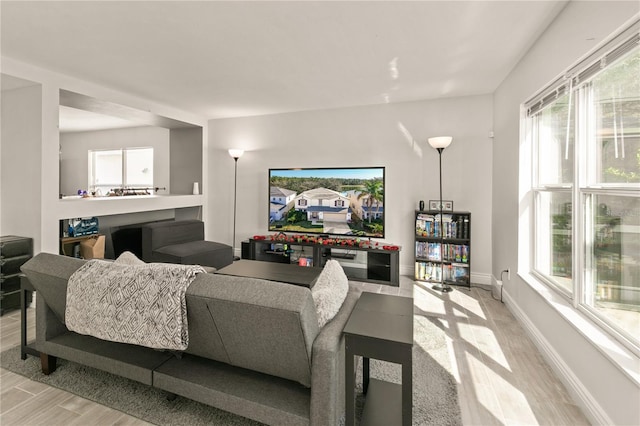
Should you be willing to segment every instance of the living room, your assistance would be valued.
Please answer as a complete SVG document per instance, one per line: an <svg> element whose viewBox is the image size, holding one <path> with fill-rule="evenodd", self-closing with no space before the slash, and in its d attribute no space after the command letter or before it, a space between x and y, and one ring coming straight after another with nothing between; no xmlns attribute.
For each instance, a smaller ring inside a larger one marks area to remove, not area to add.
<svg viewBox="0 0 640 426"><path fill-rule="evenodd" d="M81 69L67 70L48 65L44 58L23 56L4 39L24 35L19 31L6 33L4 22L12 8L2 5L3 39L2 74L28 83L2 95L2 202L1 233L33 237L35 252L59 253L60 219L90 216L114 216L113 223L162 219L170 217L199 218L206 223L206 239L231 244L239 256L241 242L255 235L268 235L268 172L270 168L385 166L385 237L382 241L400 246L400 275L411 278L414 273L414 214L420 200L437 200L439 179L438 154L426 141L430 136L451 135L454 141L442 154L442 179L444 199L453 200L455 209L473 213L473 262L471 282L490 291L500 281L505 304L524 328L591 423L638 424L640 419L635 402L639 395L638 354L580 316L580 311L548 288L529 283L526 242L521 240L523 208L519 183L523 167L520 124L522 104L599 45L638 18L637 2L569 2L550 3L536 14L540 27L529 28L529 41L500 75L493 78L491 91L467 87L465 94L451 95L460 83L450 63L432 64L435 79L439 65L450 73L429 97L405 93L402 80L412 68L412 57L438 50L438 41L424 40L425 50L401 50L378 65L379 91L368 94L370 101L357 104L333 104L326 100L320 109L301 97L296 105L285 95L297 91L316 94L304 74L252 100L250 84L235 91L236 103L189 109L175 104L170 97L137 90L137 80L98 78ZM60 200L60 137L59 132L60 90L66 90L190 124L202 129L202 156L190 159L188 165L201 167L200 178L185 176L180 185L169 182L171 196L124 200ZM301 67L325 49L339 49L342 40L337 36L323 43L319 38L297 59L286 57L289 67ZM185 75L177 76L185 90L199 91L188 70L196 65L185 65ZM338 64L357 93L360 78L348 64ZM245 150L237 165L237 194L234 190L234 162L227 152L233 148ZM463 44L457 69L472 69L477 65L466 62ZM473 16L472 3L460 3L459 15ZM162 62L146 64L149 79ZM219 97L225 100L232 88L217 88ZM199 60L217 62L204 51L198 52ZM330 8L325 11L328 20L348 20L332 14ZM485 79L495 74L491 69L477 69ZM191 183L198 181L200 195L191 194ZM316 75L312 84L334 84ZM247 30L245 35L255 41L262 36ZM230 44L226 49L229 55L239 55ZM275 102L280 91L287 104ZM423 87L432 84L428 75L424 75ZM376 49L374 40L360 44ZM144 54L139 53L139 62L144 65ZM227 72L244 73L243 68ZM488 46L487 53L499 47Z"/></svg>

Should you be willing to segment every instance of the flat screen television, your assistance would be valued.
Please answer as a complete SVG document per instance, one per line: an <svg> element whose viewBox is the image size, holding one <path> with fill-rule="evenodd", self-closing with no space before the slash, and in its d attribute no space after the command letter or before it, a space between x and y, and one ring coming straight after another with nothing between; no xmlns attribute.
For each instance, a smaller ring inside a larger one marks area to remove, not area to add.
<svg viewBox="0 0 640 426"><path fill-rule="evenodd" d="M349 167L340 168L269 169L269 231L292 233L319 234L383 238L385 234L384 200L385 192L385 167Z"/></svg>

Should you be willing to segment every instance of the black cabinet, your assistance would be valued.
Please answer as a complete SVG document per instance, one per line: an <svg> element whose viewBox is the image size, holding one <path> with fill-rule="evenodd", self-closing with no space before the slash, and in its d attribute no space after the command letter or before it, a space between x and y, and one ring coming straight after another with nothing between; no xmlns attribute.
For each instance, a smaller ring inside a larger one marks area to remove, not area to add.
<svg viewBox="0 0 640 426"><path fill-rule="evenodd" d="M471 261L471 212L443 212L442 223L442 240L443 246L441 252L440 211L419 211L415 211L415 280L440 283L442 273L446 284L462 285L470 287Z"/></svg>
<svg viewBox="0 0 640 426"><path fill-rule="evenodd" d="M31 238L8 235L10 236L0 236L0 316L10 310L20 308L20 287L22 274L20 270L21 266L33 256L33 241ZM27 306L31 301L31 293L28 293Z"/></svg>
<svg viewBox="0 0 640 426"><path fill-rule="evenodd" d="M289 237L289 240L250 239L247 247L243 247L243 258L251 260L285 263L294 263L304 267L323 267L328 259L337 260L341 265L347 277L353 280L370 282L395 286L399 286L399 255L400 247L394 246L386 246L376 243L371 243L366 240L366 244L359 244L354 241L338 239L339 243L333 245L316 242L298 241L303 238Z"/></svg>

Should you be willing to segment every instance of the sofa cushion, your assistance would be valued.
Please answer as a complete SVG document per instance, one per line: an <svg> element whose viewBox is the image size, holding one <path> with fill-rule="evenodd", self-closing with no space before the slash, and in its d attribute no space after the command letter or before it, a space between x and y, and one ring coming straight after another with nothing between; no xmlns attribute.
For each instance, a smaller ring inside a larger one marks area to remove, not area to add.
<svg viewBox="0 0 640 426"><path fill-rule="evenodd" d="M132 266L145 264L145 262L139 259L134 253L127 251L126 251L121 254L118 257L114 262L114 263L127 265L132 265Z"/></svg>
<svg viewBox="0 0 640 426"><path fill-rule="evenodd" d="M125 251L114 261L117 263L132 265L138 265L145 264L145 262L138 258L135 254L131 252ZM208 273L213 273L217 270L215 267L199 265Z"/></svg>
<svg viewBox="0 0 640 426"><path fill-rule="evenodd" d="M317 313L319 327L321 328L335 316L340 309L346 297L349 290L348 280L344 271L338 261L331 259L327 262L311 290Z"/></svg>
<svg viewBox="0 0 640 426"><path fill-rule="evenodd" d="M225 244L210 241L200 240L165 246L154 250L150 261L183 264L195 264L205 266L210 266L219 269L232 263L233 261L233 255L231 247Z"/></svg>
<svg viewBox="0 0 640 426"><path fill-rule="evenodd" d="M186 352L279 377L296 381L308 387L311 385L311 368L312 346L319 331L313 299L308 288L264 280L215 274L200 274L193 282L187 292L187 306L190 342Z"/></svg>

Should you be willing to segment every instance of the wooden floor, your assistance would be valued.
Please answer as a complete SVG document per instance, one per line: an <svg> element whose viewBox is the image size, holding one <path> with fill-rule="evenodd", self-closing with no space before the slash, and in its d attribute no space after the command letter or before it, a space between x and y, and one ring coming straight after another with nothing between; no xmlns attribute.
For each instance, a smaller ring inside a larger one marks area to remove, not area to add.
<svg viewBox="0 0 640 426"><path fill-rule="evenodd" d="M388 293L414 297L415 311L438 318L447 334L454 374L458 382L459 400L464 425L577 425L588 424L587 420L571 400L567 392L509 312L501 302L493 299L490 292L477 288L467 289L455 287L453 292L444 295L406 277L401 277L401 288L366 284L355 284L367 291ZM0 368L0 425L142 425L149 424L135 418L60 390L32 381ZM0 317L0 350L19 345L19 311L13 311ZM34 333L34 310L32 306L29 310L30 338Z"/></svg>
<svg viewBox="0 0 640 426"><path fill-rule="evenodd" d="M81 426L96 425L133 425L138 426L151 424L115 410L50 386L30 380L0 367L0 425L4 426L17 425L24 426L47 425L76 425ZM0 351L20 344L20 311L16 310L5 314L0 319ZM29 339L35 338L35 309L33 303L28 310L28 333Z"/></svg>

